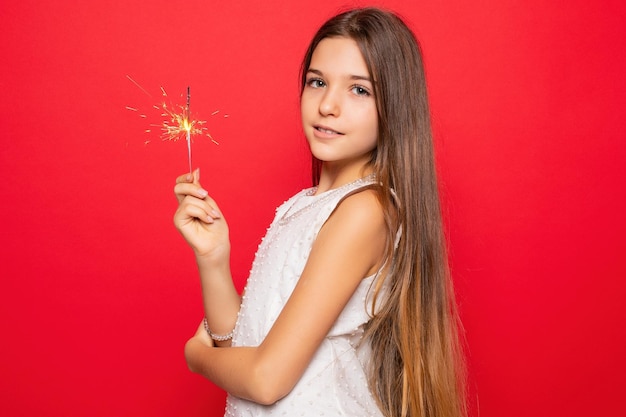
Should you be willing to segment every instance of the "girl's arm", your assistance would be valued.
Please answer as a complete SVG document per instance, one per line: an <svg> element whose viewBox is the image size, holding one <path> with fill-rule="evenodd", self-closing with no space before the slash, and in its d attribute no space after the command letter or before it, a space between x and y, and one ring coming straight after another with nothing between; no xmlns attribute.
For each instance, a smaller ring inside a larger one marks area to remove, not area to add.
<svg viewBox="0 0 626 417"><path fill-rule="evenodd" d="M182 175L176 180L175 193L179 202L179 206L174 216L174 223L194 251L197 263L201 281L205 315L212 333L220 335L227 334L234 328L240 304L240 298L233 283L230 268L230 244L227 224L216 203L201 186L199 180L200 174L198 169L191 174ZM215 343L221 346L230 346L230 341Z"/></svg>
<svg viewBox="0 0 626 417"><path fill-rule="evenodd" d="M186 343L185 352L190 369L205 376L216 384L232 394L262 404L272 404L290 392L305 370L318 347L331 328L363 278L374 273L379 269L384 251L386 235L383 211L373 190L365 190L348 197L340 204L319 232L304 270L290 298L264 341L257 347L247 347L213 348L201 329Z"/></svg>

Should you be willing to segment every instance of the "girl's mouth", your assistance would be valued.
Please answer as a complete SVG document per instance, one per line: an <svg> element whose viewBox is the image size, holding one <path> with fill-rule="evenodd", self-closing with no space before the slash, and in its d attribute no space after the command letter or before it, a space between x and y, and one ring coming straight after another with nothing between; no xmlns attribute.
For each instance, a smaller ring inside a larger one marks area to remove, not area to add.
<svg viewBox="0 0 626 417"><path fill-rule="evenodd" d="M342 135L342 133L336 131L322 126L314 126L314 129L324 134L329 135Z"/></svg>

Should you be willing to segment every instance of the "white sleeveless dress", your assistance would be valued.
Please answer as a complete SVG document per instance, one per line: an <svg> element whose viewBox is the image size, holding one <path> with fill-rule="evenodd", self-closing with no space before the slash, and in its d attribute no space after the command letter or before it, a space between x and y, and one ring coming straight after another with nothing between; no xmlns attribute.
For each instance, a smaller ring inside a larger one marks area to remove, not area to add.
<svg viewBox="0 0 626 417"><path fill-rule="evenodd" d="M225 416L238 417L281 416L326 416L383 417L368 387L365 368L370 355L369 345L365 343L360 344L364 325L370 320L371 301L367 295L375 276L369 276L362 281L315 354L300 380L289 394L271 406L260 405L228 394ZM258 346L263 341L291 294L305 266L313 243L319 231L339 202L350 193L374 182L373 176L369 176L346 185L314 196L315 188L303 190L281 205L265 237L259 246L245 290L231 346Z"/></svg>

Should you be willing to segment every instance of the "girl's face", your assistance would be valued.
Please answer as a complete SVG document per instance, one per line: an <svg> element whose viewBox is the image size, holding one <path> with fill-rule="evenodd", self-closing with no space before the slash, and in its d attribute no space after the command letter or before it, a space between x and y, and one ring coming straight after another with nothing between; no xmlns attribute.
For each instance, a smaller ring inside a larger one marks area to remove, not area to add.
<svg viewBox="0 0 626 417"><path fill-rule="evenodd" d="M356 42L348 37L324 38L314 50L306 76L306 81L301 97L301 113L303 128L313 155L323 162L342 166L347 165L357 168L363 168L370 158L371 152L376 148L378 123L376 101L373 95L373 84L365 62Z"/></svg>

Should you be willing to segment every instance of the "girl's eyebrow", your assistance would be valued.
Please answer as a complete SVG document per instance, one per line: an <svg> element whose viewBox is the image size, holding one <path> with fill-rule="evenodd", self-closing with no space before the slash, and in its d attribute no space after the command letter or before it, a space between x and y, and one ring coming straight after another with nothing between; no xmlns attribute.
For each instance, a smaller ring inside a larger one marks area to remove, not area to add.
<svg viewBox="0 0 626 417"><path fill-rule="evenodd" d="M347 77L351 80L358 80L367 81L371 83L372 82L369 76L357 75L350 75ZM322 71L312 68L307 69L307 73L311 72L319 76L323 76L324 75Z"/></svg>

